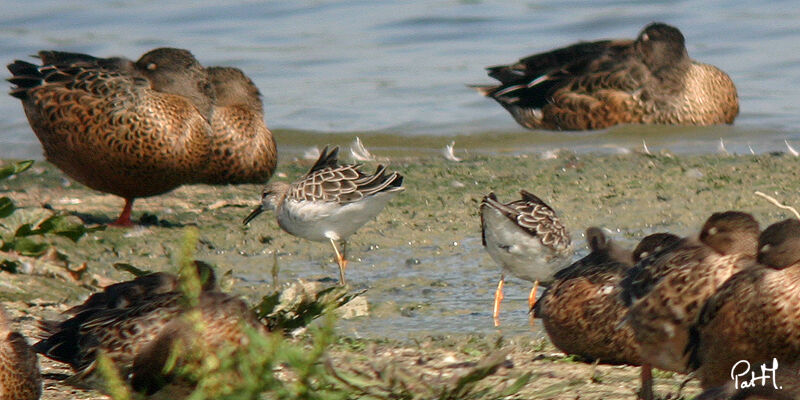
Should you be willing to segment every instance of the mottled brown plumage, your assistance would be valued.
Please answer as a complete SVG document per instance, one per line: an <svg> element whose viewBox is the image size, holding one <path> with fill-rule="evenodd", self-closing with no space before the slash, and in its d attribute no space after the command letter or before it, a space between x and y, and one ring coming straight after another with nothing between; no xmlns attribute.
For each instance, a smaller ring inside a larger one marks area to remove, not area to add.
<svg viewBox="0 0 800 400"><path fill-rule="evenodd" d="M72 178L93 189L117 195L126 199L126 207L118 222L129 225L129 209L133 199L165 193L184 183L195 181L196 175L205 165L210 143L213 94L205 71L188 51L164 48L151 51L135 62L123 59L100 59L85 55L55 52L39 52L44 65L38 66L22 61L16 61L8 66L14 76L8 80L16 85L10 94L21 99L30 124L42 144L46 158Z"/></svg>
<svg viewBox="0 0 800 400"><path fill-rule="evenodd" d="M622 248L612 240L607 238L600 228L591 227L586 230L586 239L591 252L586 256L556 274L554 283L542 294L534 311L534 316L541 319L549 337L556 347L568 354L576 354L590 360L599 360L605 363L640 365L638 347L633 340L632 332L628 328L616 329L625 314L625 308L618 296L618 283L633 263L631 251Z"/></svg>
<svg viewBox="0 0 800 400"><path fill-rule="evenodd" d="M0 305L0 400L35 400L39 399L42 389L39 364L37 356L33 350L28 344L24 336L12 329L10 320L4 308Z"/></svg>
<svg viewBox="0 0 800 400"><path fill-rule="evenodd" d="M210 75L187 49L159 48L146 53L136 62L123 58L98 58L83 54L46 51L39 52L40 66L18 60L7 66L14 76L8 80L15 85L10 94L20 99L31 126L42 144L46 158L75 180L93 189L123 197L127 202L116 224L130 225L130 214L134 199L162 194L186 183L262 183L267 181L274 170L276 157L272 136L264 124L258 91L240 70L215 67Z"/></svg>
<svg viewBox="0 0 800 400"><path fill-rule="evenodd" d="M713 296L709 298L692 330L692 335L687 351L691 356L691 365L704 388L721 385L730 380L731 367L739 360L748 360L754 367L776 358L782 366L800 361L800 270L800 220L790 219L769 226L761 235L759 241L758 265L738 273L725 282Z"/></svg>
<svg viewBox="0 0 800 400"><path fill-rule="evenodd" d="M239 69L228 67L208 67L207 71L215 94L215 104L212 124L214 133L211 138L211 153L206 168L206 172L200 180L203 184L265 183L272 175L277 165L277 151L273 136L265 124L260 92L253 82Z"/></svg>
<svg viewBox="0 0 800 400"><path fill-rule="evenodd" d="M586 230L586 239L591 253L556 274L556 279L537 303L534 315L540 318L552 342L565 353L578 355L589 360L598 360L604 363L638 365L642 364L639 346L630 327L622 323L628 309L620 295L621 290L620 283L633 264L679 239L675 235L659 233L647 236L637 246L633 252L622 248L606 236L600 228L591 227ZM650 368L646 366L642 373L642 384L640 395L644 398L652 398L652 380Z"/></svg>
<svg viewBox="0 0 800 400"><path fill-rule="evenodd" d="M570 130L600 129L623 123L693 125L731 124L739 111L736 88L727 74L713 66L690 60L685 47L685 39L678 29L662 23L652 23L644 28L636 40L609 40L585 42L524 58L516 64L488 67L489 76L501 81L499 85L475 86L479 92L498 101L523 126L530 129Z"/></svg>
<svg viewBox="0 0 800 400"><path fill-rule="evenodd" d="M648 257L631 270L623 283L623 298L632 301L625 320L631 326L640 345L641 355L645 362L661 369L682 372L686 372L688 357L683 353L688 342L689 328L696 319L704 303L730 276L754 263L759 231L758 223L747 213L729 211L722 213L715 213L705 223L698 239L684 239L652 257Z"/></svg>
<svg viewBox="0 0 800 400"><path fill-rule="evenodd" d="M257 321L251 310L242 300L219 291L214 283L214 276L202 265L196 265L198 274L204 275L206 279L197 297L193 298L176 286L179 282L177 278L148 280L148 276L111 286L102 293L91 296L83 305L68 311L72 316L61 322L42 322L45 338L33 346L36 351L57 361L69 364L76 373L72 379L76 384L94 385L96 360L99 351L104 352L114 363L124 377L129 377L135 389L149 393L155 392L168 382L171 377L163 375L163 368L173 348L180 352L197 345L215 349L225 345L241 345L247 342L246 326L258 331L265 331L264 325ZM196 311L200 325L194 324L188 316Z"/></svg>
<svg viewBox="0 0 800 400"><path fill-rule="evenodd" d="M126 308L149 297L179 290L180 281L178 276L164 272L156 272L140 276L132 280L117 283L104 287L102 292L97 292L88 297L82 304L72 307L65 312L65 314L74 315L93 309L101 310L105 309ZM210 291L218 289L216 279L212 266L202 261L194 260L195 271L202 284L202 291Z"/></svg>

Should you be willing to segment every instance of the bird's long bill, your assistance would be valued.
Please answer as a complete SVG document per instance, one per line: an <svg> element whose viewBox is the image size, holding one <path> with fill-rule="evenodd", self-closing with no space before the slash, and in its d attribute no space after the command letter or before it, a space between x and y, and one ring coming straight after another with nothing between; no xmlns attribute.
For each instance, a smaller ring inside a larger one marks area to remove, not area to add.
<svg viewBox="0 0 800 400"><path fill-rule="evenodd" d="M248 216L246 216L243 221L243 224L247 225L249 222L255 218L264 211L262 205L258 205Z"/></svg>

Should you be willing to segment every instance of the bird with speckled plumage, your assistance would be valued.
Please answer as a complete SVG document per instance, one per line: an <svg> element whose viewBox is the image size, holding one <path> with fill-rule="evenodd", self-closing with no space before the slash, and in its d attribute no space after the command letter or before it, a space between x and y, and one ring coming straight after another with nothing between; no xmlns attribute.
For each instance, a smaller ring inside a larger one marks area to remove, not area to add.
<svg viewBox="0 0 800 400"><path fill-rule="evenodd" d="M534 316L542 319L543 326L554 345L565 353L578 355L590 361L597 360L604 363L642 365L639 346L630 327L622 323L628 309L620 297L621 288L620 283L634 264L679 240L677 236L664 233L653 234L644 238L631 253L607 237L601 228L589 227L585 233L589 254L556 274L554 283L543 293L534 310ZM643 398L652 397L652 379L649 369L643 369L641 394Z"/></svg>
<svg viewBox="0 0 800 400"><path fill-rule="evenodd" d="M187 49L159 48L148 52L135 62L121 57L99 58L84 54L53 51L40 51L41 66L19 60L7 65L13 76L8 80L15 85L10 94L21 100L31 127L42 145L46 159L77 181L93 189L123 197L126 205L113 225L132 226L130 218L134 199L164 194L183 184L198 183L264 183L272 176L276 161L274 140L264 124L258 91L249 79L239 71L220 68L209 73Z"/></svg>
<svg viewBox="0 0 800 400"><path fill-rule="evenodd" d="M42 391L40 371L37 355L29 345L24 336L12 329L10 319L4 307L0 306L0 400L38 400Z"/></svg>
<svg viewBox="0 0 800 400"><path fill-rule="evenodd" d="M501 84L473 86L482 94L495 100L508 110L519 124L530 129L565 130L580 130L601 129L620 124L652 124L695 125L732 124L739 111L738 93L730 77L717 67L691 60L686 49L684 36L677 28L661 23L652 23L643 28L635 40L626 39L584 42L527 57L514 64L487 67L489 76L498 80Z"/></svg>
<svg viewBox="0 0 800 400"><path fill-rule="evenodd" d="M208 67L207 71L215 96L215 100L212 127L214 133L210 140L211 153L200 183L214 184L264 183L273 175L277 164L277 150L273 135L266 125L263 112L263 105L259 89L240 69L231 67Z"/></svg>
<svg viewBox="0 0 800 400"><path fill-rule="evenodd" d="M389 171L384 165L378 165L374 174L367 174L360 170L361 164L339 164L337 146L330 149L326 146L313 166L304 176L293 182L271 182L263 189L261 203L242 221L245 225L266 210L274 210L276 219L281 229L295 236L318 242L329 242L333 248L339 270L339 285L346 285L345 271L347 266L346 249L346 239L381 212L391 199L404 190L403 183L403 176L397 172Z"/></svg>
<svg viewBox="0 0 800 400"><path fill-rule="evenodd" d="M533 282L533 286L529 294L528 301L529 309L534 307L539 284L547 285L552 282L556 273L570 263L573 252L571 240L566 229L553 208L532 193L521 190L521 199L506 203L500 202L494 193L490 193L484 197L480 205L482 243L493 260L502 267L502 272L494 297L493 316L494 324L499 326L499 308L502 300L505 281L505 273L509 273L518 278Z"/></svg>
<svg viewBox="0 0 800 400"><path fill-rule="evenodd" d="M266 332L267 328L259 322L250 307L241 299L221 292L216 284L213 269L205 263L195 261L194 268L186 268L193 274L181 278L165 273L156 273L108 286L101 292L93 294L85 302L66 311L63 321L41 321L43 339L33 346L37 352L56 361L68 364L75 373L68 381L76 385L92 387L98 385L97 356L102 351L114 364L122 376L130 379L133 389L149 394L159 391L172 380L172 374L163 372L166 366L171 364L173 369L186 359L186 351L193 352L199 346L212 350L230 346L244 346L250 341L249 332ZM193 278L198 285L195 295L188 289Z"/></svg>
<svg viewBox="0 0 800 400"><path fill-rule="evenodd" d="M751 214L735 211L715 213L707 219L697 237L689 237L678 240L636 263L620 284L622 288L620 295L629 310L623 322L632 329L639 345L644 379L645 371L654 366L660 369L682 373L687 372L689 356L685 354L685 348L689 340L689 329L696 319L704 303L730 276L754 264L760 230L758 223Z"/></svg>
<svg viewBox="0 0 800 400"><path fill-rule="evenodd" d="M774 357L779 364L779 369L786 369L791 362L797 365L800 360L800 260L800 220L788 219L768 226L759 237L758 265L737 273L727 280L705 304L691 331L687 352L690 356L690 366L704 389L725 384L729 380L733 365L740 360L747 360L754 370L762 363L770 366ZM794 376L794 393L799 393L797 383L799 379Z"/></svg>

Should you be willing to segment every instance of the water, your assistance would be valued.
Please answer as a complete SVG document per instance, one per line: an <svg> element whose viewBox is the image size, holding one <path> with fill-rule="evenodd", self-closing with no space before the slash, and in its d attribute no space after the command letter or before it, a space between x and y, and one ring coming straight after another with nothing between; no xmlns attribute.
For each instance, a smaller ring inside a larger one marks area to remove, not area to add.
<svg viewBox="0 0 800 400"><path fill-rule="evenodd" d="M433 153L454 139L459 149L479 153L523 153L565 148L580 152L614 152L640 145L643 136L652 150L663 148L682 153L716 153L722 136L728 151L740 153L784 150L785 138L800 148L800 11L795 1L772 1L768 7L748 0L718 1L529 1L513 0L481 1L365 0L325 1L273 0L263 3L250 1L154 0L81 1L43 0L24 3L0 0L0 62L23 59L43 48L82 52L100 56L123 55L134 59L155 46L188 47L204 65L233 65L245 70L263 92L268 125L275 131L282 150L298 152L309 145L350 142L356 131L370 149L396 153ZM604 131L580 133L532 132L519 127L502 107L467 88L464 84L492 82L484 73L484 66L512 62L522 56L583 40L634 36L650 21L665 21L683 30L691 57L720 67L729 73L738 87L742 110L734 126L698 127L615 127ZM373 306L393 301L408 309L371 320L343 324L347 332L357 335L403 336L408 332L492 332L489 301L497 281L498 271L475 238L447 251L413 255L422 261L401 271L386 267L408 257L402 247L390 262L363 251L363 259L347 272L352 282L387 282L386 274L398 274L398 288L371 290ZM0 158L41 158L41 148L30 128L17 99L0 94ZM529 332L525 315L528 283L509 278L502 316L504 332ZM321 244L311 256L290 261L286 268L298 277L336 276L330 264L324 271L313 262L329 255ZM266 282L262 266L272 261L266 256L238 272L254 282ZM467 287L462 276L449 283L448 273L474 272Z"/></svg>
<svg viewBox="0 0 800 400"><path fill-rule="evenodd" d="M357 260L352 260L347 270L347 279L353 290L368 289L365 295L369 303L370 317L339 321L340 333L360 337L404 339L446 334L487 334L500 333L511 336L528 334L545 335L539 320L534 321L532 328L528 313L528 295L532 283L507 275L500 315L500 327L494 327L492 321L492 301L501 270L484 250L478 235L453 243L414 248L413 254L405 247L379 249L357 248ZM290 282L296 279L323 280L332 285L338 276L336 265L329 262L331 249L322 242L307 246L306 251L280 258L280 282ZM242 280L240 290L254 292L254 298L263 295L264 286L273 283L268 271L275 261L270 253L236 260L236 277ZM219 265L230 264L231 256L223 255L217 261ZM579 256L584 256L588 251L579 248ZM583 239L578 235L575 243L583 243Z"/></svg>
<svg viewBox="0 0 800 400"><path fill-rule="evenodd" d="M459 146L476 151L537 151L561 146L581 151L637 146L644 133L651 147L688 152L715 152L720 137L725 137L729 151L741 152L785 149L783 139L799 140L800 118L800 10L793 1L772 1L769 7L750 1L398 1L310 1L228 2L175 0L89 1L30 1L24 6L2 0L4 12L0 19L0 59L7 63L45 48L82 52L101 56L124 55L133 59L155 46L188 47L204 65L235 65L250 75L264 94L267 119L283 148L351 139L356 131L370 147L400 150L435 149L455 138ZM512 62L522 56L585 39L632 37L650 21L663 21L678 26L685 34L691 57L720 66L732 76L739 90L742 111L734 127L643 129L636 127L620 127L590 134L566 134L525 131L495 102L478 95L464 84L490 82L482 69L488 65ZM41 158L41 151L16 98L0 95L0 157Z"/></svg>

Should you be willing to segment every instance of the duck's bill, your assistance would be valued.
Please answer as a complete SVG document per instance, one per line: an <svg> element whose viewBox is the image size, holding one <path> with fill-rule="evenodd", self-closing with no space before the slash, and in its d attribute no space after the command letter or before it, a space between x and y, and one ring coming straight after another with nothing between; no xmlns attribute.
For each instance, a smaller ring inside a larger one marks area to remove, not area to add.
<svg viewBox="0 0 800 400"><path fill-rule="evenodd" d="M258 206L247 216L243 219L243 224L247 225L249 222L255 218L264 211L262 207Z"/></svg>

